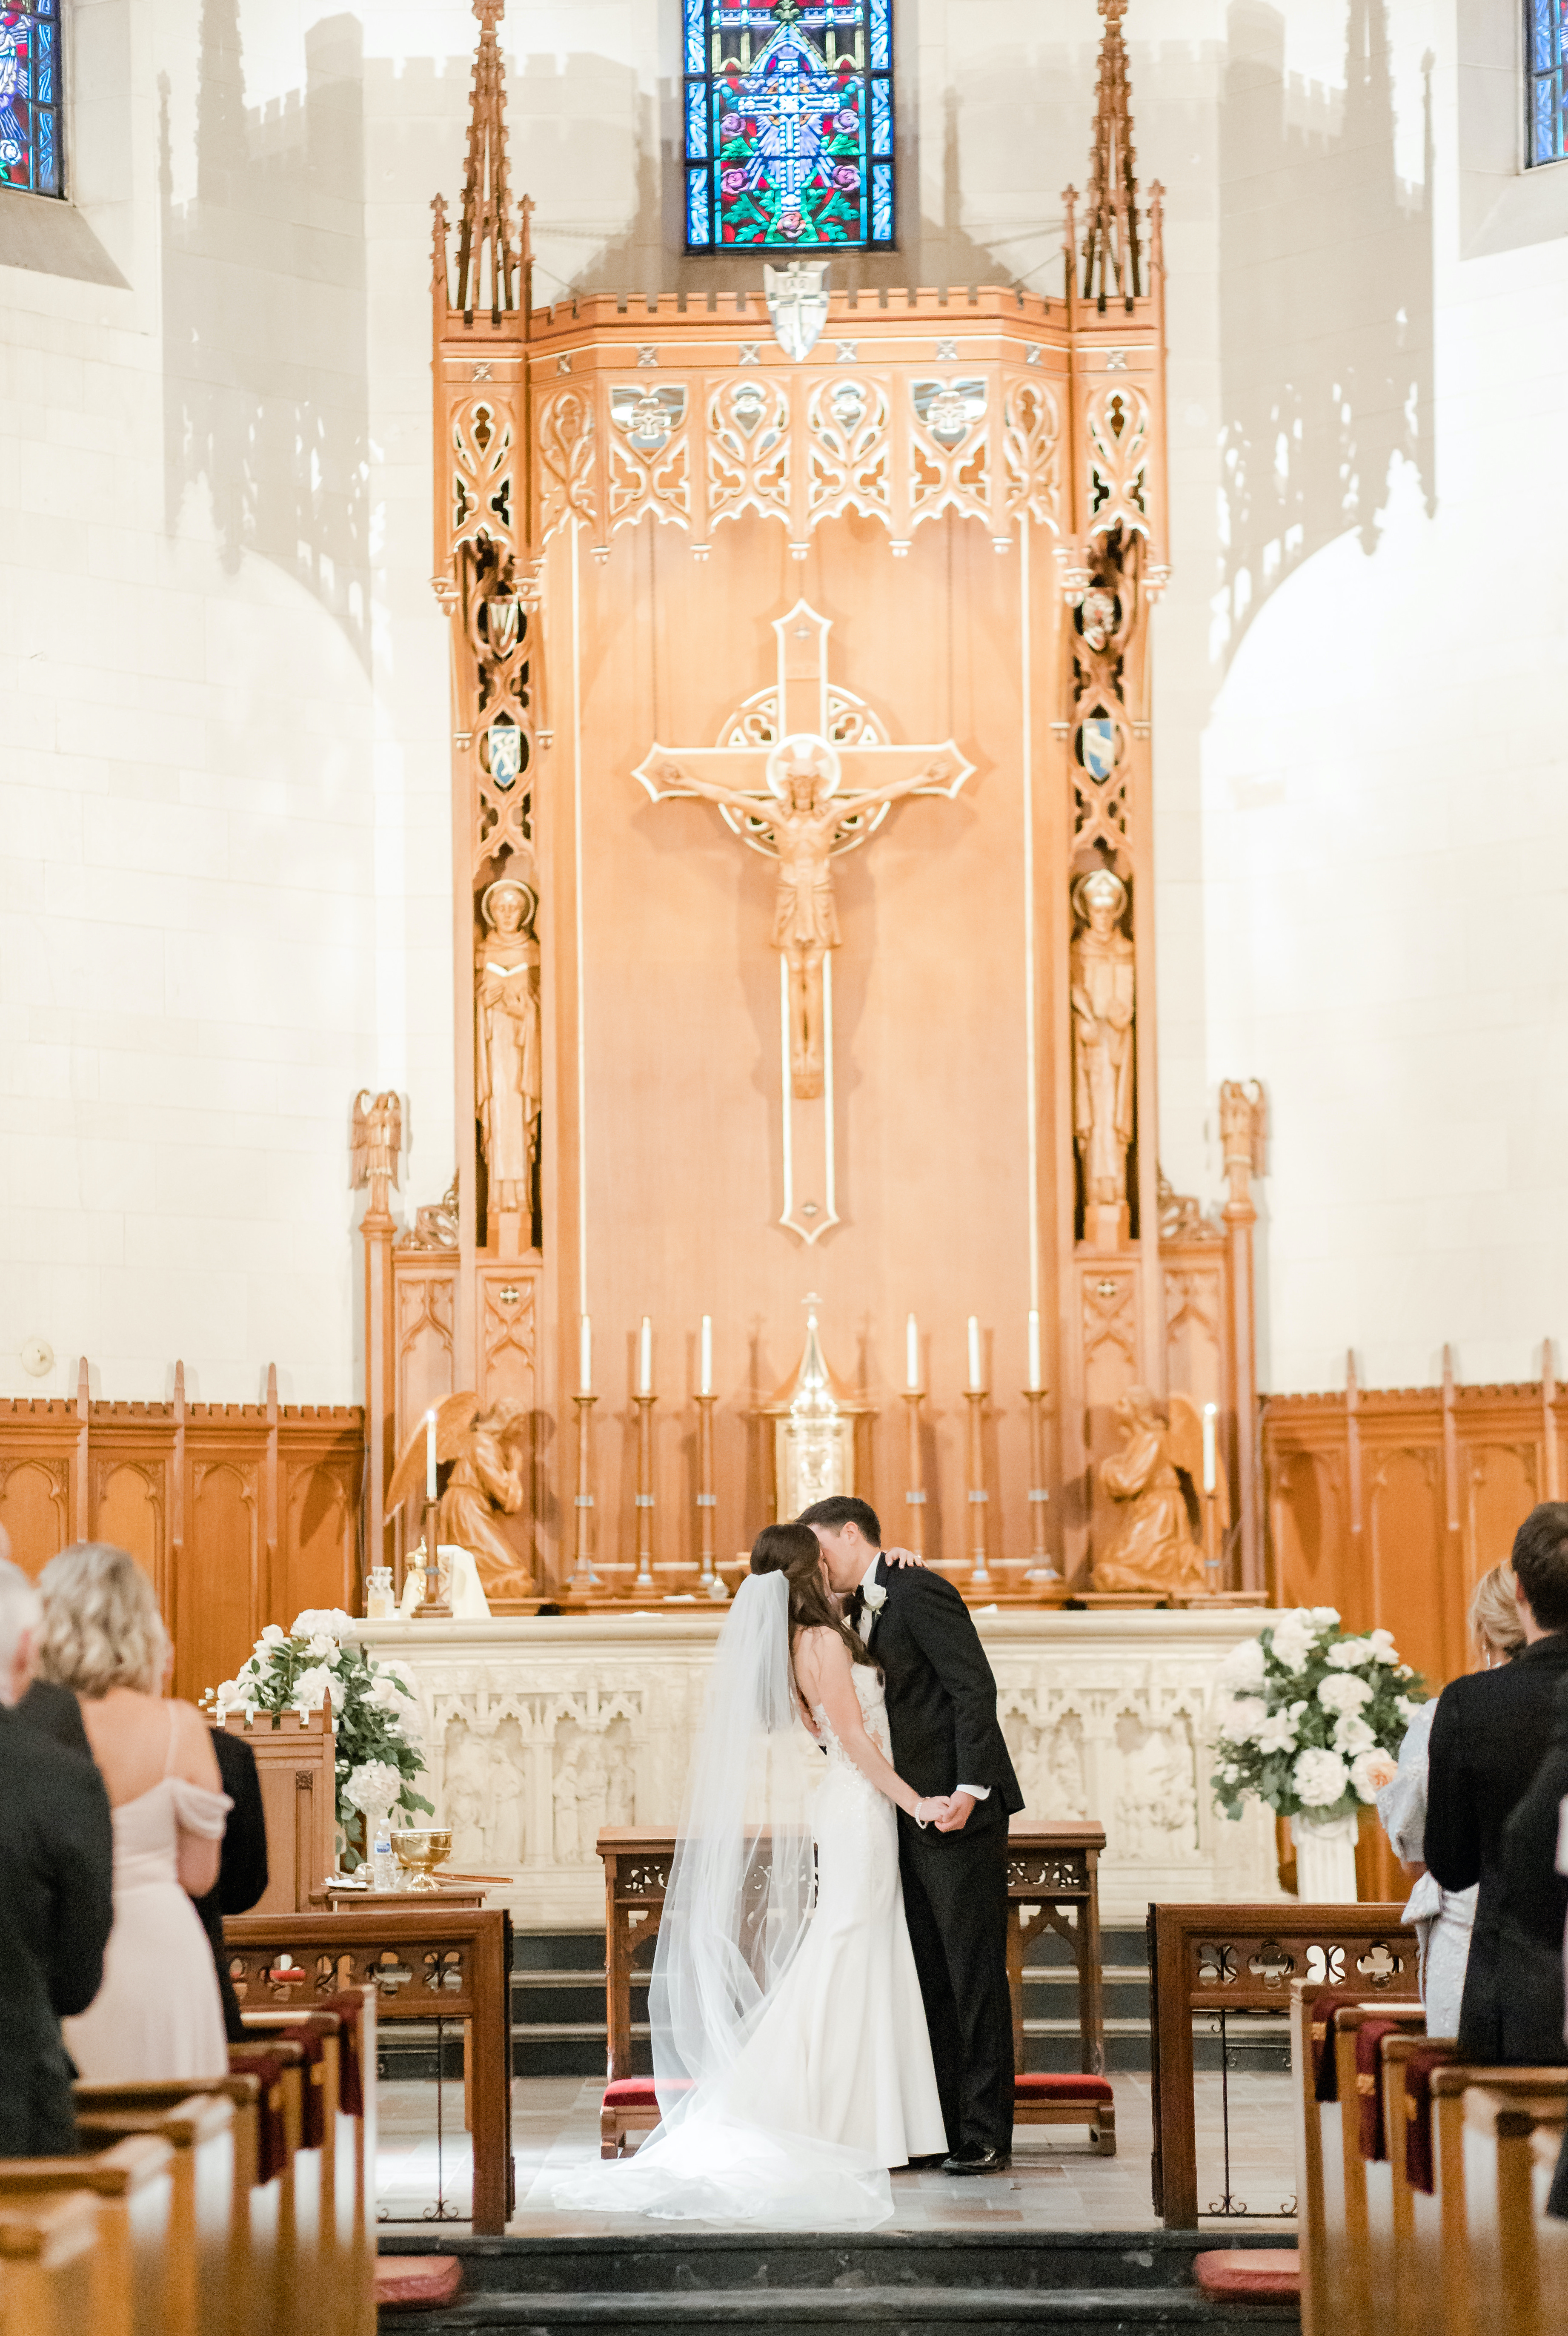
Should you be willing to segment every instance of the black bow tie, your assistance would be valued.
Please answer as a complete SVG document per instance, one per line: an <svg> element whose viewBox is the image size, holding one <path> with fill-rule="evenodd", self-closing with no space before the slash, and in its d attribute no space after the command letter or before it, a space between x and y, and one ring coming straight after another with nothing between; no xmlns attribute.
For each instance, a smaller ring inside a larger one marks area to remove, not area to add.
<svg viewBox="0 0 1568 2336"><path fill-rule="evenodd" d="M857 1631L864 1610L864 1586L857 1588L853 1596L846 1618L850 1627Z"/></svg>

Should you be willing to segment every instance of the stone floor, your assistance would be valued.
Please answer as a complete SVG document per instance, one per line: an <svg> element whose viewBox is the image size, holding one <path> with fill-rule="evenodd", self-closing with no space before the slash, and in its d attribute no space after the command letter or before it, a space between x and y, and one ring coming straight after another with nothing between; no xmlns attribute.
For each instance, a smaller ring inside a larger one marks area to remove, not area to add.
<svg viewBox="0 0 1568 2336"><path fill-rule="evenodd" d="M1147 2076L1115 2075L1118 2154L1113 2160L1092 2156L1074 2128L1018 2128L1011 2173L966 2183L933 2171L894 2175L895 2229L1024 2228L1074 2231L1147 2229L1156 2225L1149 2194L1150 2101ZM540 2236L624 2232L645 2227L638 2217L572 2215L528 2208L528 2192L547 2162L553 2170L598 2155L599 2081L569 2078L520 2079L514 2086L514 2147L518 2209L511 2228ZM1247 2072L1230 2077L1231 2199L1248 2228L1271 2227L1289 2238L1294 2221L1279 2217L1280 2207L1293 2208L1295 2185L1289 2076ZM390 2231L430 2228L438 2189L436 2085L395 2082L381 2086L377 2196ZM461 2126L461 2091L449 2083L442 2105L440 2167L445 2228L464 2229L469 2203L470 2146ZM1217 2203L1224 2193L1220 2078L1200 2074L1195 2080L1200 2199Z"/></svg>

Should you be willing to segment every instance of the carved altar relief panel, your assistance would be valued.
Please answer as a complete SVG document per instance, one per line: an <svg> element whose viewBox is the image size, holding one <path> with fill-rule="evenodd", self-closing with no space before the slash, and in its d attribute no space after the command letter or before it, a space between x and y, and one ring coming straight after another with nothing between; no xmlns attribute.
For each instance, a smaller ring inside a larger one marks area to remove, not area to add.
<svg viewBox="0 0 1568 2336"><path fill-rule="evenodd" d="M1089 1489L1094 1547L1108 1547L1117 1530L1115 1507L1099 1490L1099 1464L1118 1446L1120 1436L1114 1407L1129 1387L1138 1384L1137 1294L1137 1268L1129 1263L1106 1268L1088 1260L1079 1267L1082 1314L1085 1451L1090 1470Z"/></svg>
<svg viewBox="0 0 1568 2336"><path fill-rule="evenodd" d="M0 1466L0 1522L9 1537L13 1561L34 1578L70 1540L69 1462L63 1458L28 1458Z"/></svg>
<svg viewBox="0 0 1568 2336"><path fill-rule="evenodd" d="M479 1394L486 1405L509 1399L531 1412L537 1407L537 1312L539 1284L537 1271L502 1267L480 1267L479 1286L482 1305L481 1338L482 1368Z"/></svg>
<svg viewBox="0 0 1568 2336"><path fill-rule="evenodd" d="M1177 1712L1157 1718L1124 1711L1116 1721L1115 1736L1118 1774L1108 1846L1116 1856L1159 1865L1195 1857L1197 1853L1198 1767L1190 1719Z"/></svg>
<svg viewBox="0 0 1568 2336"><path fill-rule="evenodd" d="M516 1718L502 1718L484 1728L456 1720L447 1729L442 1794L442 1817L453 1829L452 1857L454 1867L515 1868L536 1859L538 1848L529 1838L528 1776L530 1763L520 1724Z"/></svg>

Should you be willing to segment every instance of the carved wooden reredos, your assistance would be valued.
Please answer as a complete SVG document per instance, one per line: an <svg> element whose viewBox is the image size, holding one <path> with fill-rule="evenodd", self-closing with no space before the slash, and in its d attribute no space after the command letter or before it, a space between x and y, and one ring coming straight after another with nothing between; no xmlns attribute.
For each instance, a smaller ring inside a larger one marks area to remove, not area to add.
<svg viewBox="0 0 1568 2336"><path fill-rule="evenodd" d="M989 1404L977 1444L1002 1586L1028 1563L1034 1494L1051 1493L1050 1545L1070 1576L1087 1562L1096 1524L1090 1465L1114 1444L1111 1406L1129 1383L1218 1404L1229 1582L1260 1581L1251 1469L1250 1203L1162 1227L1157 1152L1147 637L1150 608L1168 575L1161 190L1137 187L1120 0L1106 0L1089 194L1067 193L1063 293L833 290L813 317L808 269L774 328L760 277L753 293L530 304L529 204L510 192L498 0L476 0L480 27L461 207L433 206L434 580L451 635L457 1191L400 1233L388 1201L394 1171L365 1150L370 1558L396 1561L419 1523L382 1510L393 1458L428 1405L460 1387L529 1412L529 1504L506 1526L544 1591L572 1571L579 1317L593 1315L598 1567L611 1590L633 1538L630 1337L645 1313L659 1335L659 1416L653 1431L653 1572L669 1589L692 1563L696 1323L715 1322L714 1463L721 1557L769 1513L760 1406L799 1355L807 1282L818 1291L825 1343L886 1420L913 1308L925 1337L926 1552L962 1576L973 1494L959 1459L966 1316L984 1323ZM891 1533L905 1516L904 1419L871 1435L872 1474ZM1024 1343L1029 1310L1040 1313L1050 1424L1040 1459L1028 1449Z"/></svg>

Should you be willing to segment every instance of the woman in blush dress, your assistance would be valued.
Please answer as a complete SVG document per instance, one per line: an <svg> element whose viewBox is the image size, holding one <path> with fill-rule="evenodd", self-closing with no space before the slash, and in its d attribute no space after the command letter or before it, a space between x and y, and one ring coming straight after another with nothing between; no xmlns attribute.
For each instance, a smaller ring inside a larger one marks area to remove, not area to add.
<svg viewBox="0 0 1568 2336"><path fill-rule="evenodd" d="M1435 1696L1418 1708L1401 1744L1398 1774L1377 1796L1378 1813L1392 1848L1415 1884L1402 1918L1416 1929L1419 1945L1422 1994L1429 2036L1447 2038L1457 2033L1478 1885L1458 1892L1444 1891L1424 1864L1429 1739L1438 1700ZM1481 1579L1472 1598L1466 1620L1486 1669L1510 1660L1524 1642L1509 1567L1498 1564Z"/></svg>
<svg viewBox="0 0 1568 2336"><path fill-rule="evenodd" d="M77 1693L91 1751L109 1793L114 1833L113 1919L100 1994L85 2012L63 2023L66 2045L82 2078L96 2082L134 2082L222 2077L229 2065L224 2015L213 1959L194 1901L217 1883L227 1809L208 1728L194 1706L161 1697L171 1653L150 1582L128 1552L104 1544L82 1543L65 1550L45 1568L38 1582L45 1611L38 1659L42 1676Z"/></svg>

